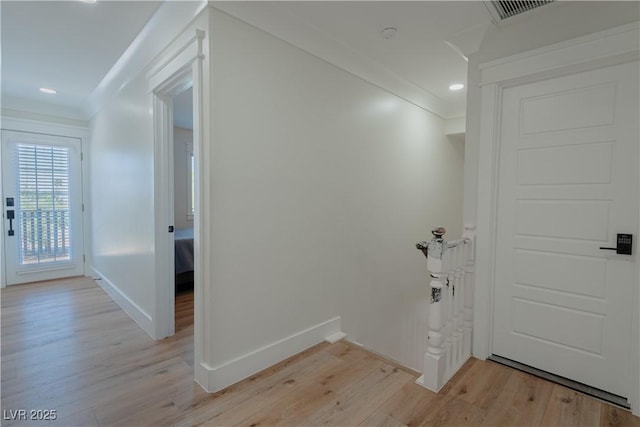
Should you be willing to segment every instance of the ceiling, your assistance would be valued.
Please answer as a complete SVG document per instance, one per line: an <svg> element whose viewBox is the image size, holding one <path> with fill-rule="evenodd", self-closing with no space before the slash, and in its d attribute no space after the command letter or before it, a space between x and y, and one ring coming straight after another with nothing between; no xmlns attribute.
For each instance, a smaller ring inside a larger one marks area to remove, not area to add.
<svg viewBox="0 0 640 427"><path fill-rule="evenodd" d="M2 86L3 106L10 107L16 104L42 103L60 106L65 111L79 110L85 100L96 87L160 6L161 1L100 1L90 4L79 1L8 1L0 0L2 57ZM40 86L58 90L56 95L47 95L39 92Z"/></svg>
<svg viewBox="0 0 640 427"><path fill-rule="evenodd" d="M462 51L477 51L483 34L491 23L491 17L482 1L321 1L275 2L215 1L214 6L226 12L356 74L446 118L464 116L466 91L453 92L449 90L450 83L465 83L467 64ZM390 27L397 29L395 35L388 39L383 36L382 30Z"/></svg>
<svg viewBox="0 0 640 427"><path fill-rule="evenodd" d="M215 2L213 6L304 49L446 118L464 116L466 91L451 92L448 88L451 83L466 82L466 62L462 52L477 50L483 33L490 24L490 17L483 3L478 1L348 2L248 2L242 1ZM162 1L99 1L93 5L78 1L4 1L0 3L2 42L2 92L4 108L55 107L60 114L78 112L75 118L88 119L82 112L83 104L161 5ZM381 31L389 26L398 29L393 38L384 38ZM54 96L39 93L39 87L50 87L59 91Z"/></svg>

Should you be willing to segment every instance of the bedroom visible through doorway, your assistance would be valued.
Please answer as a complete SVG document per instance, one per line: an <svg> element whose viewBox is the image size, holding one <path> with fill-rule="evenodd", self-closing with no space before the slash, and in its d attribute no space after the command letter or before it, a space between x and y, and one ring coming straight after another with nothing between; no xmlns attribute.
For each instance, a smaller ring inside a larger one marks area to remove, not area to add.
<svg viewBox="0 0 640 427"><path fill-rule="evenodd" d="M195 177L195 168L193 144L193 95L192 88L190 87L173 97L173 132L174 198L174 216L175 278L175 291L176 305L179 297L182 304L190 299L184 297L190 294L193 303L194 279L194 229L195 199L194 195ZM176 318L176 333L180 327L180 322Z"/></svg>

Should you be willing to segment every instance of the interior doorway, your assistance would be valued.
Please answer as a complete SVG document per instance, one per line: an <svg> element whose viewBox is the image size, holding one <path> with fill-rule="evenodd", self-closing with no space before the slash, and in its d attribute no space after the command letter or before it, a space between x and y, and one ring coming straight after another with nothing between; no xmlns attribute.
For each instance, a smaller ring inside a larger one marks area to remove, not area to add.
<svg viewBox="0 0 640 427"><path fill-rule="evenodd" d="M185 313L193 313L194 273L194 227L195 205L195 159L193 147L193 87L189 87L182 92L173 96L173 124L174 184L174 246L175 250L174 291L175 332L178 333L193 324L193 317L185 318Z"/></svg>
<svg viewBox="0 0 640 427"><path fill-rule="evenodd" d="M198 184L198 150L193 148L199 140L198 121L193 122L193 115L199 111L192 95L194 88L192 73L183 71L167 80L156 89L154 99L155 149L154 161L155 203L155 256L156 260L155 325L155 338L160 339L175 334L175 302L177 273L182 273L181 278L191 273L194 292L197 286L196 261L196 248L199 237L196 230L197 207L199 198L197 190ZM190 125L191 129L176 129L176 125L182 120L191 121ZM184 184L184 188L176 188L177 183ZM188 159L186 150L190 148L191 152ZM176 146L176 136L180 137ZM191 200L186 196L191 193ZM184 146L184 150L180 150L180 146ZM193 188L186 187L189 183Z"/></svg>
<svg viewBox="0 0 640 427"><path fill-rule="evenodd" d="M209 97L204 82L206 63L203 51L205 32L197 29L193 32L185 32L168 51L165 62L159 63L148 73L148 88L153 97L154 152L154 249L155 272L154 306L152 318L153 338L161 339L175 334L175 255L174 148L174 99L191 87L192 93L191 103L193 122L192 130L193 152L192 194L193 214L193 318L194 378L201 385L207 383L208 373L203 350L207 341L203 325L207 313L204 307L206 292L203 278L208 274L208 268L203 261L208 241L204 236L205 213L201 208L205 194L203 190L208 174L202 169L205 134L209 135L208 124L202 120L208 108Z"/></svg>

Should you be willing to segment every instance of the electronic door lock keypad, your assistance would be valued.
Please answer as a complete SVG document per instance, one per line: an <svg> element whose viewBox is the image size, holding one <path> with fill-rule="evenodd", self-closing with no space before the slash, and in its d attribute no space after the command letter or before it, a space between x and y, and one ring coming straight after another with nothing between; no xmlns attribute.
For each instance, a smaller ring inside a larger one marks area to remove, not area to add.
<svg viewBox="0 0 640 427"><path fill-rule="evenodd" d="M627 255L632 255L632 251L633 239L632 234L627 234L617 233L617 245L615 248L607 247L600 247L600 249L605 250L615 250L616 254Z"/></svg>

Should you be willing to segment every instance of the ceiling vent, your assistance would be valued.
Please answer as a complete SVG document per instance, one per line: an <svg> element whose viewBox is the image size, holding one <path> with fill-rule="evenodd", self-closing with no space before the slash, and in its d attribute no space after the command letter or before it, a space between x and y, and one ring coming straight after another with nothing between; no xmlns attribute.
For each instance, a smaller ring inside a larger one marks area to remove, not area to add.
<svg viewBox="0 0 640 427"><path fill-rule="evenodd" d="M550 3L554 2L554 0L497 0L493 1L483 1L489 11L495 23L498 23L512 17L529 11Z"/></svg>

